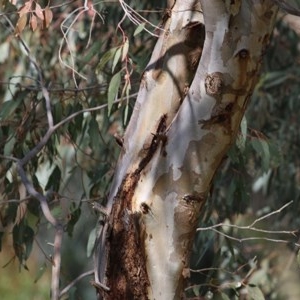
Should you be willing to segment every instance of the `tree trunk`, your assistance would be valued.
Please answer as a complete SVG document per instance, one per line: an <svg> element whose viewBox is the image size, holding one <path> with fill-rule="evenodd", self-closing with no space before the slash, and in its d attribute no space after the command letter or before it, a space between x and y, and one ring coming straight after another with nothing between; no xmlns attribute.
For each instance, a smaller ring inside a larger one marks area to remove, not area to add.
<svg viewBox="0 0 300 300"><path fill-rule="evenodd" d="M107 286L110 290L98 289L99 297L106 299L150 299L163 300L183 298L183 283L189 275L189 255L199 215L215 173L228 149L235 139L239 126L255 84L261 62L274 25L277 9L271 0L251 0L229 1L216 0L202 1L188 0L175 2L165 16L165 24L141 81L141 86L132 116L124 137L122 152L115 173L107 206L108 215L100 233L96 253L95 280Z"/></svg>

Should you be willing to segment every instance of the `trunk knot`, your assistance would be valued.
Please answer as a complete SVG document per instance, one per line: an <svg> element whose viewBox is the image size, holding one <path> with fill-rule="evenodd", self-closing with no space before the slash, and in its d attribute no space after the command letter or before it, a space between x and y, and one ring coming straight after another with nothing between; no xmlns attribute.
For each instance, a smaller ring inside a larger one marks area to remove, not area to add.
<svg viewBox="0 0 300 300"><path fill-rule="evenodd" d="M215 73L208 74L205 79L205 85L206 93L209 95L213 96L217 95L221 95L223 90L224 82L223 74L219 72L213 72Z"/></svg>

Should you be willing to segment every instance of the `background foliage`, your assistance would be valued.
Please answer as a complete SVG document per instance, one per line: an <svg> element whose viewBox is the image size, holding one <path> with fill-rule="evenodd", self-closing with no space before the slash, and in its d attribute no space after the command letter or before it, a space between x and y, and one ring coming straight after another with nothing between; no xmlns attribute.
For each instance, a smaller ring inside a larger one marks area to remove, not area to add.
<svg viewBox="0 0 300 300"><path fill-rule="evenodd" d="M22 1L0 1L0 215L0 257L1 265L0 288L4 287L8 276L20 284L26 278L25 292L33 299L44 299L49 287L49 275L54 231L42 213L39 201L27 193L24 182L17 173L16 162L29 154L46 135L49 124L49 107L47 110L47 92L49 96L55 129L44 147L24 165L27 177L37 191L46 197L52 214L64 224L61 287L65 286L79 275L92 269L91 255L99 212L93 208L105 202L119 150L115 136L121 136L129 118L142 73L150 57L164 12L165 3L154 1L143 3L139 1L122 2L90 1ZM272 38L271 45L265 56L262 73L236 143L229 152L216 178L195 242L191 268L198 272L192 272L187 293L188 297L212 296L226 298L240 297L246 291L260 300L262 290L265 299L285 299L288 288L278 289L279 269L288 261L294 262L299 228L300 163L299 159L300 141L299 123L300 117L299 86L299 36L294 30L293 22L280 16ZM71 299L94 299L94 290L89 284L90 276L80 281L65 294ZM256 231L248 226L260 217L281 208L292 200L291 205L254 225L269 232ZM6 293L6 299L15 299L16 288L12 286ZM290 271L289 284L299 278L299 271ZM293 291L300 293L294 285Z"/></svg>

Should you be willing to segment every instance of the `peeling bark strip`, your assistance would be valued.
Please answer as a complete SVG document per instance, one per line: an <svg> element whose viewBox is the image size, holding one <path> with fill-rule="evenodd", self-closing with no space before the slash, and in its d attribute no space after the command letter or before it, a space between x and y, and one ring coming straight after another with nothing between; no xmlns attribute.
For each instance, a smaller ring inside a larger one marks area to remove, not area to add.
<svg viewBox="0 0 300 300"><path fill-rule="evenodd" d="M122 145L125 150L119 159L107 206L108 220L100 233L96 255L95 283L100 282L109 287L110 291L100 291L104 299L151 299L162 300L183 299L183 283L188 275L189 258L198 219L215 173L228 149L235 139L242 118L254 87L262 59L274 25L277 9L272 0L240 0L234 1L210 0L196 1L197 0L176 1L166 17L164 30L160 36L142 80L141 87L130 123L126 131ZM202 9L205 23L205 41L203 51L202 46L204 39ZM198 66L195 75L192 69Z"/></svg>
<svg viewBox="0 0 300 300"><path fill-rule="evenodd" d="M151 159L158 148L160 141L163 145L167 142L164 138L166 127L166 121L167 115L163 115L158 124L156 132L153 135L151 143L147 149L136 170L125 177L115 198L111 214L109 223L111 230L108 237L110 251L108 259L108 267L106 275L108 279L107 284L110 288L110 292L106 295L105 299L148 299L148 295L147 290L150 284L147 273L145 252L144 248L145 232L141 218L141 212L143 213L148 205L140 205L144 209L139 212L132 212L132 199L142 171L151 160Z"/></svg>

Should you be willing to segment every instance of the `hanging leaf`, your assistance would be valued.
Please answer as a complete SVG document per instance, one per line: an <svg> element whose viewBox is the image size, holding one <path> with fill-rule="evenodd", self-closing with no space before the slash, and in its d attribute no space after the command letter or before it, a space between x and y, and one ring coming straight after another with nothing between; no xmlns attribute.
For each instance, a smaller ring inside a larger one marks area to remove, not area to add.
<svg viewBox="0 0 300 300"><path fill-rule="evenodd" d="M22 5L18 11L19 16L21 17L27 14L31 9L31 5L32 1L28 0L30 1L25 2L25 4L23 6Z"/></svg>
<svg viewBox="0 0 300 300"><path fill-rule="evenodd" d="M120 58L122 50L122 48L118 48L115 54L113 61L112 68L112 72L114 72L114 70Z"/></svg>
<svg viewBox="0 0 300 300"><path fill-rule="evenodd" d="M27 203L24 201L22 201L18 206L18 207L16 215L16 221L15 219L16 224L20 223L23 219L25 216L27 212ZM20 199L22 199L21 197Z"/></svg>
<svg viewBox="0 0 300 300"><path fill-rule="evenodd" d="M268 143L266 140L262 139L254 138L256 139L252 139L251 144L254 149L261 158L262 164L262 169L265 173L266 172L269 170L270 166L270 152Z"/></svg>
<svg viewBox="0 0 300 300"><path fill-rule="evenodd" d="M0 64L6 61L9 57L10 51L9 52L10 48L10 44L7 42L3 42L5 43L0 44Z"/></svg>
<svg viewBox="0 0 300 300"><path fill-rule="evenodd" d="M46 8L45 6L44 13L44 24L45 28L48 28L51 22L52 22L53 16L52 10L51 10L49 6L47 6Z"/></svg>
<svg viewBox="0 0 300 300"><path fill-rule="evenodd" d="M89 236L87 246L87 257L90 257L92 254L94 247L97 235L97 231L96 228L93 228L90 233Z"/></svg>
<svg viewBox="0 0 300 300"><path fill-rule="evenodd" d="M97 122L94 118L91 118L90 122L89 123L88 133L90 138L89 141L89 145L91 148L93 152L97 150L99 146L99 126Z"/></svg>
<svg viewBox="0 0 300 300"><path fill-rule="evenodd" d="M129 95L131 88L131 86L130 81L128 81L123 89L122 94L122 98L123 96L124 91L125 89L126 104L124 112L124 117L123 121L124 125L126 124L128 120L129 110Z"/></svg>
<svg viewBox="0 0 300 300"><path fill-rule="evenodd" d="M27 14L25 14L21 16L18 21L15 28L15 35L17 36L21 34L25 27L27 23Z"/></svg>
<svg viewBox="0 0 300 300"><path fill-rule="evenodd" d="M139 25L135 30L133 36L135 36L139 34L140 32L144 30L146 23L143 23L139 24Z"/></svg>
<svg viewBox="0 0 300 300"><path fill-rule="evenodd" d="M7 101L5 101L0 107L0 119L1 121L6 120L11 116L19 105L22 100L21 97L16 97L18 98L13 100Z"/></svg>
<svg viewBox="0 0 300 300"><path fill-rule="evenodd" d="M56 165L50 176L49 177L48 181L46 185L45 190L47 190L51 189L55 191L58 191L61 183L61 171L59 167L57 166Z"/></svg>
<svg viewBox="0 0 300 300"><path fill-rule="evenodd" d="M113 48L108 51L104 54L100 60L100 61L96 68L96 73L98 73L103 70L104 66L112 59L113 59L114 56L116 52L119 48L120 47L116 47L114 48Z"/></svg>
<svg viewBox="0 0 300 300"><path fill-rule="evenodd" d="M36 2L35 13L39 19L44 20L44 16L43 11L41 7L38 3L37 4Z"/></svg>
<svg viewBox="0 0 300 300"><path fill-rule="evenodd" d="M24 222L19 223L21 224L16 224L13 229L13 245L15 252L15 253L19 260L20 264L24 266L26 268L25 262L28 258L32 250L32 248L34 237L34 232L31 227L27 226Z"/></svg>
<svg viewBox="0 0 300 300"><path fill-rule="evenodd" d="M226 300L230 300L228 296L224 293L221 293L220 295L221 299Z"/></svg>
<svg viewBox="0 0 300 300"><path fill-rule="evenodd" d="M35 15L31 15L30 21L29 23L31 28L33 32L37 29L37 19Z"/></svg>
<svg viewBox="0 0 300 300"><path fill-rule="evenodd" d="M263 85L265 89L271 88L275 86L277 86L283 84L283 82L289 79L290 78L290 74L283 71L273 71L275 72L270 72L266 74L265 78L264 85Z"/></svg>
<svg viewBox="0 0 300 300"><path fill-rule="evenodd" d="M255 286L247 285L247 289L249 297L249 300L265 300L265 298L262 292L259 287Z"/></svg>
<svg viewBox="0 0 300 300"><path fill-rule="evenodd" d="M90 62L94 56L98 55L100 49L102 44L101 41L102 40L96 40L91 46L88 50L88 51L85 56L81 58L82 60L82 64L84 65Z"/></svg>
<svg viewBox="0 0 300 300"><path fill-rule="evenodd" d="M72 237L74 228L76 224L80 217L81 213L81 207L79 206L74 210L73 210L69 216L69 222L67 223L66 230L69 236Z"/></svg>
<svg viewBox="0 0 300 300"><path fill-rule="evenodd" d="M44 262L38 270L34 280L34 283L38 283L37 282L43 275L47 269L47 266L45 262Z"/></svg>
<svg viewBox="0 0 300 300"><path fill-rule="evenodd" d="M111 110L113 103L117 96L119 87L121 82L121 74L122 73L118 72L112 78L109 85L108 92L108 115L110 115Z"/></svg>
<svg viewBox="0 0 300 300"><path fill-rule="evenodd" d="M236 144L238 148L242 151L244 151L246 143L247 135L247 121L245 116L244 116L241 122L240 129L240 133L237 137Z"/></svg>
<svg viewBox="0 0 300 300"><path fill-rule="evenodd" d="M126 40L122 48L122 59L120 60L124 61L128 53L129 47L129 42L127 38L126 39Z"/></svg>

